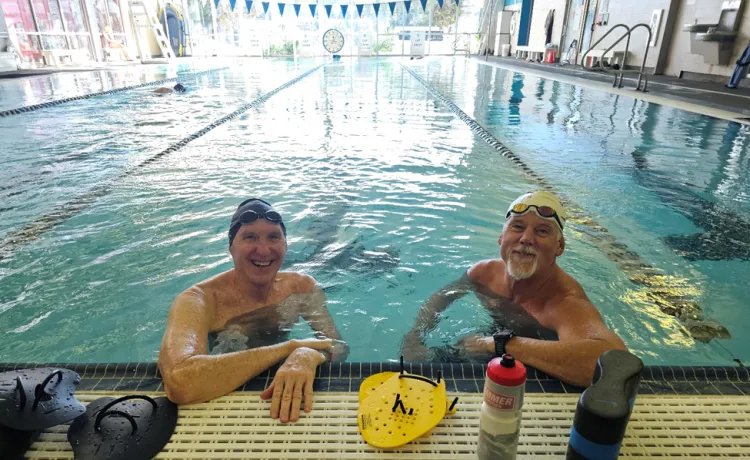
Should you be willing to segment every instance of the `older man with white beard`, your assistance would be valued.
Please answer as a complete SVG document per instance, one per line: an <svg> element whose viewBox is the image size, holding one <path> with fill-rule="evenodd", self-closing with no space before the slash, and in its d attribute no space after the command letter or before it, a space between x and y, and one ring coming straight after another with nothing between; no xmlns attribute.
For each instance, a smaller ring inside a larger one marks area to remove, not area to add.
<svg viewBox="0 0 750 460"><path fill-rule="evenodd" d="M509 322L507 312L515 310L515 316L528 318L541 327L555 332L558 340L541 340L515 330L512 324L504 324L491 336L472 335L459 340L457 346L465 352L500 355L507 353L524 363L541 370L567 383L582 386L590 385L596 361L600 354L609 349L626 349L622 340L605 325L599 312L587 297L582 286L556 264L556 259L563 254L565 247L563 232L566 216L562 203L554 194L544 191L536 191L522 195L509 206L502 234L498 238L501 258L477 262L462 278L440 290L427 301L418 314L416 324L404 338L402 349L403 355L411 361L425 360L429 355L429 350L423 342L423 335L435 328L443 311L454 301L470 292L475 292L497 323Z"/></svg>

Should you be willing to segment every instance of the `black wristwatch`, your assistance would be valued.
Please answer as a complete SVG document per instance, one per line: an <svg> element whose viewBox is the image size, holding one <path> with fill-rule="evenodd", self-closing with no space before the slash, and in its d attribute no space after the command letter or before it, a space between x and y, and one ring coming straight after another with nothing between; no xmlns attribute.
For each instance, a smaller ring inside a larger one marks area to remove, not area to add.
<svg viewBox="0 0 750 460"><path fill-rule="evenodd" d="M512 329L507 328L499 330L493 336L495 347L495 352L496 356L500 357L506 354L506 346L509 340L516 335Z"/></svg>

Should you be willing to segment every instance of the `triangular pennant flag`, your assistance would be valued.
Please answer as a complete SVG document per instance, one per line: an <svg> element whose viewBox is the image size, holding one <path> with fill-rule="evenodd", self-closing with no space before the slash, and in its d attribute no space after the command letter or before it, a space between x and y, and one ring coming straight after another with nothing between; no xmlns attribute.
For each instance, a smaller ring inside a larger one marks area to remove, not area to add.
<svg viewBox="0 0 750 460"><path fill-rule="evenodd" d="M345 18L348 10L348 5L343 5L342 3L341 7L342 17Z"/></svg>
<svg viewBox="0 0 750 460"><path fill-rule="evenodd" d="M440 8L442 9L444 0L437 0Z"/></svg>
<svg viewBox="0 0 750 460"><path fill-rule="evenodd" d="M293 4L294 9L297 17L299 16L299 12L301 7L301 4Z"/></svg>
<svg viewBox="0 0 750 460"><path fill-rule="evenodd" d="M380 14L379 13L380 4L374 3L372 5L374 9L376 17Z"/></svg>
<svg viewBox="0 0 750 460"><path fill-rule="evenodd" d="M247 8L247 12L250 13L252 8L253 2L253 0L245 0L246 8Z"/></svg>
<svg viewBox="0 0 750 460"><path fill-rule="evenodd" d="M284 13L284 9L286 5L283 3L278 3L279 12L282 17Z"/></svg>
<svg viewBox="0 0 750 460"><path fill-rule="evenodd" d="M357 4L355 5L358 12L358 16L361 18L363 10L364 5L362 4Z"/></svg>
<svg viewBox="0 0 750 460"><path fill-rule="evenodd" d="M233 12L236 4L236 0L229 0L230 6L232 10Z"/></svg>
<svg viewBox="0 0 750 460"><path fill-rule="evenodd" d="M214 3L217 10L220 2L220 1L221 0L214 0Z"/></svg>
<svg viewBox="0 0 750 460"><path fill-rule="evenodd" d="M330 17L331 9L332 11L332 5L324 5L324 7L326 11L327 17Z"/></svg>
<svg viewBox="0 0 750 460"><path fill-rule="evenodd" d="M393 15L395 10L396 2L389 2L388 4L391 14L392 15Z"/></svg>
<svg viewBox="0 0 750 460"><path fill-rule="evenodd" d="M408 15L410 11L411 0L408 0L403 2L407 13Z"/></svg>
<svg viewBox="0 0 750 460"><path fill-rule="evenodd" d="M309 6L311 13L311 14L314 19L316 10L317 5L315 4L310 4L307 6Z"/></svg>
<svg viewBox="0 0 750 460"><path fill-rule="evenodd" d="M268 2L262 2L262 6L265 14L269 13L268 12L269 7L270 3Z"/></svg>
<svg viewBox="0 0 750 460"><path fill-rule="evenodd" d="M425 11L426 13L427 9L426 8L427 0L420 0L421 5L423 9L423 11Z"/></svg>
<svg viewBox="0 0 750 460"><path fill-rule="evenodd" d="M457 6L459 6L459 0L455 0Z"/></svg>

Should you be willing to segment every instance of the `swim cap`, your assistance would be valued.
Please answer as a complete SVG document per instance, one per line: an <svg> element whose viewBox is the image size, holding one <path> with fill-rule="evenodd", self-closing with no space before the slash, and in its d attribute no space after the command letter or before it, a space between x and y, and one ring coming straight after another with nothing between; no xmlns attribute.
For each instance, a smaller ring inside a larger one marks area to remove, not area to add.
<svg viewBox="0 0 750 460"><path fill-rule="evenodd" d="M229 238L229 245L231 245L235 236L243 224L241 220L243 213L250 211L254 211L261 216L265 216L266 212L276 212L270 204L262 199L252 198L242 202L238 207L231 220L228 234ZM287 233L285 226L279 214L279 219L278 223L285 238ZM272 221L266 217L262 217L269 221Z"/></svg>
<svg viewBox="0 0 750 460"><path fill-rule="evenodd" d="M543 191L534 191L525 194L514 201L509 207L506 215L506 219L513 215L522 215L530 210L534 210L542 218L554 220L562 232L567 216L562 203L558 197L551 192Z"/></svg>
<svg viewBox="0 0 750 460"><path fill-rule="evenodd" d="M178 83L172 89L176 92L185 92L186 90L186 89L182 84Z"/></svg>

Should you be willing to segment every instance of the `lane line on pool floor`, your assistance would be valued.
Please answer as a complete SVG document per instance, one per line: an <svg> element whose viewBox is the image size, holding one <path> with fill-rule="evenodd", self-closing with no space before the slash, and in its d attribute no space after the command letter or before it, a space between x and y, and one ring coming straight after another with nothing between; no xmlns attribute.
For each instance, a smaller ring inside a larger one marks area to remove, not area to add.
<svg viewBox="0 0 750 460"><path fill-rule="evenodd" d="M81 212L98 199L110 192L117 182L146 166L153 163L168 154L178 150L194 140L203 136L217 127L264 103L273 96L310 75L325 65L321 64L253 100L252 102L245 104L229 114L220 118L202 129L175 143L138 164L127 169L118 176L93 187L86 193L58 207L47 214L34 220L15 232L11 233L0 242L0 261L6 259L17 249L35 240L52 228L63 221Z"/></svg>
<svg viewBox="0 0 750 460"><path fill-rule="evenodd" d="M713 320L703 318L701 307L693 299L695 290L690 279L664 274L662 270L650 265L638 254L616 239L607 229L585 213L582 208L554 190L553 186L542 176L530 169L523 160L459 107L406 65L401 64L403 68L471 129L479 137L505 157L520 167L530 182L544 189L558 194L564 201L573 223L612 261L625 273L632 282L647 289L645 300L652 302L664 313L675 317L682 323L686 331L695 339L706 343L715 338L732 338L726 327Z"/></svg>
<svg viewBox="0 0 750 460"><path fill-rule="evenodd" d="M172 77L143 83L139 84L92 93L36 104L8 110L0 111L0 118L34 111L55 106L74 101L83 100L95 97L113 94L126 91L163 84L169 82L184 80L186 78L195 77L225 70L230 67L224 67L198 72L188 72L178 73L176 77Z"/></svg>

